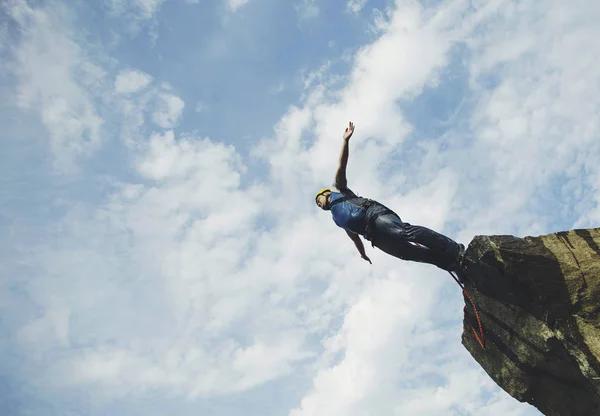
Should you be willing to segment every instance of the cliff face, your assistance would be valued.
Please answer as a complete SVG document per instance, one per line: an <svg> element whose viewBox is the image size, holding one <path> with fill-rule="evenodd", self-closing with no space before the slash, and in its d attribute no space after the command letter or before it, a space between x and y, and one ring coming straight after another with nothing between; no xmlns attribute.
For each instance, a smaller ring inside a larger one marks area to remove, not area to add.
<svg viewBox="0 0 600 416"><path fill-rule="evenodd" d="M517 238L512 236L479 236L473 239L465 253L464 270L460 275L465 281L465 288L475 303L484 329L485 351L478 343L470 327L465 320L462 342L474 358L498 385L519 401L530 403L546 415L600 415L600 228L562 232L536 237ZM477 322L470 302L465 298L467 317L477 330Z"/></svg>

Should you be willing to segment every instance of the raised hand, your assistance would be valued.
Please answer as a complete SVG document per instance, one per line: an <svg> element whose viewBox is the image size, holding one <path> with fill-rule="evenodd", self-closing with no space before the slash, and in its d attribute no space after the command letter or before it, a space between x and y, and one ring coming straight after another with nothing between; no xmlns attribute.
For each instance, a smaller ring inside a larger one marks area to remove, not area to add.
<svg viewBox="0 0 600 416"><path fill-rule="evenodd" d="M348 141L351 137L354 131L354 124L351 122L349 122L349 126L345 129L344 136L343 136L345 141Z"/></svg>

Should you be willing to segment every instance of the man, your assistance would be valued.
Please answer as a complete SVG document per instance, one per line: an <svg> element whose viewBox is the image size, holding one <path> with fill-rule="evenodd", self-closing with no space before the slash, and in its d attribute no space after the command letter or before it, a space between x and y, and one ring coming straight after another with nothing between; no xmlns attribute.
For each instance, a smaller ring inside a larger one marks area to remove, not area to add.
<svg viewBox="0 0 600 416"><path fill-rule="evenodd" d="M340 227L344 229L349 237L354 243L362 258L372 264L364 249L360 236L372 242L372 246L400 259L432 264L447 271L459 271L465 247L445 236L427 228L403 222L395 212L376 201L357 196L347 185L346 170L349 152L349 141L354 131L354 125L351 121L343 136L343 145L339 159L339 164L332 187L321 189L315 196L316 203L321 209L331 211L334 222Z"/></svg>

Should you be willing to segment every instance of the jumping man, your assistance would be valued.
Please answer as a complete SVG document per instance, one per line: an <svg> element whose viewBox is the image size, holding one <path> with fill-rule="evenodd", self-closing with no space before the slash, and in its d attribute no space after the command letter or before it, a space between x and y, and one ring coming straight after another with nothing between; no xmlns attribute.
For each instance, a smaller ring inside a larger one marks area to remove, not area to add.
<svg viewBox="0 0 600 416"><path fill-rule="evenodd" d="M427 228L403 222L395 212L376 201L357 196L347 185L346 170L349 152L349 141L354 131L354 126L351 121L343 136L343 145L333 186L322 189L317 193L315 199L316 203L321 209L331 211L333 219L337 226L343 228L358 250L362 258L370 263L370 259L366 254L360 236L371 242L372 246L400 259L431 264L448 271L458 271L465 248L460 244L445 236Z"/></svg>

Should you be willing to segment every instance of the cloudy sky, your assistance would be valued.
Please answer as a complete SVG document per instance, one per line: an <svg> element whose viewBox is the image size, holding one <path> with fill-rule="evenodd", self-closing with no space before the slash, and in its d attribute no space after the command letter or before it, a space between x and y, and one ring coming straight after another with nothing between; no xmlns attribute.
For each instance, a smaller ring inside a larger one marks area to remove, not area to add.
<svg viewBox="0 0 600 416"><path fill-rule="evenodd" d="M343 132L349 120L357 125L350 147L348 178L352 190L392 206L405 221L436 229L467 245L477 234L534 235L600 224L600 3L595 0L347 0L97 0L5 0L0 3L0 353L0 413L8 415L287 415L291 416L440 415L539 415L533 407L517 402L496 386L461 345L463 296L448 274L430 265L403 262L366 246L373 265L362 260L345 233L314 205L314 191L333 182Z"/></svg>

